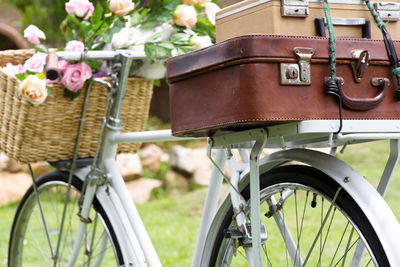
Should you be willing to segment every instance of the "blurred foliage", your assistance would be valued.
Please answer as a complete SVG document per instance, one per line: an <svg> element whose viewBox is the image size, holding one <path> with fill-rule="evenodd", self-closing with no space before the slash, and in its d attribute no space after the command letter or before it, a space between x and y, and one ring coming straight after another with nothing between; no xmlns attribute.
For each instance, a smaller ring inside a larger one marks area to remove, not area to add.
<svg viewBox="0 0 400 267"><path fill-rule="evenodd" d="M61 35L60 26L61 22L63 21L67 14L65 10L65 3L69 1L49 0L0 0L0 3L10 2L9 3L16 6L23 14L23 19L22 21L24 29L31 24L35 25L45 32L47 40L46 43L50 44L55 47L64 44L64 39L62 33ZM90 0L95 6L99 2L103 7L107 7L107 0Z"/></svg>

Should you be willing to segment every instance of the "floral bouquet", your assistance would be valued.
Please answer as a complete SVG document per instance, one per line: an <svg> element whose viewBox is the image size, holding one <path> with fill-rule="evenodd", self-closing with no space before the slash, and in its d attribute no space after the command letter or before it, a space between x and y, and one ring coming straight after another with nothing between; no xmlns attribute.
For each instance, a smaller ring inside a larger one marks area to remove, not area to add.
<svg viewBox="0 0 400 267"><path fill-rule="evenodd" d="M165 62L166 58L209 46L215 42L215 14L219 11L219 7L209 0L140 0L136 2L129 0L109 0L106 5L99 1L95 7L89 0L69 0L65 5L67 16L60 26L60 30L66 41L66 46L60 50L71 51L127 49L145 52L147 58L135 61L130 74L137 77L142 77L153 80L157 80L165 77ZM64 95L72 99L79 95L81 89L87 80L107 75L106 67L102 62L94 61L76 62L58 61L58 70L62 77L56 81L47 80L44 70L49 49L40 42L46 39L45 33L35 26L31 25L24 30L24 37L35 47L35 54L23 64L17 65L7 64L2 71L21 80L17 93L34 105L42 104L52 93L48 84L55 83L60 83L65 87Z"/></svg>

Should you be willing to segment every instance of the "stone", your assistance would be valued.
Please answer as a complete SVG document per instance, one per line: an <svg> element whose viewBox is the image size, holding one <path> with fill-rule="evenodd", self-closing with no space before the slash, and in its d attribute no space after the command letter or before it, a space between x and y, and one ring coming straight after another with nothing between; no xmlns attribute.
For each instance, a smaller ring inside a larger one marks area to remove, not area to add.
<svg viewBox="0 0 400 267"><path fill-rule="evenodd" d="M31 186L32 182L31 176L25 173L20 173L0 172L0 205L3 205L7 203L20 200L26 192L29 187Z"/></svg>
<svg viewBox="0 0 400 267"><path fill-rule="evenodd" d="M121 174L125 181L130 181L138 178L142 176L143 170L141 161L138 155L134 154L123 153L118 155L117 154L116 163Z"/></svg>
<svg viewBox="0 0 400 267"><path fill-rule="evenodd" d="M162 182L160 180L147 178L141 178L136 180L132 181L126 183L126 185L131 197L135 203L137 203L141 204L146 202L150 199L151 193L154 189L159 188L162 186Z"/></svg>
<svg viewBox="0 0 400 267"><path fill-rule="evenodd" d="M0 171L2 171L16 173L21 171L23 167L22 166L22 165L15 160L8 157L5 153L1 152L0 155Z"/></svg>
<svg viewBox="0 0 400 267"><path fill-rule="evenodd" d="M161 161L161 157L163 153L162 149L156 145L154 144L149 144L140 149L138 153L140 158L142 162L143 168L147 169L155 173L159 170Z"/></svg>
<svg viewBox="0 0 400 267"><path fill-rule="evenodd" d="M192 177L192 182L199 185L206 186L209 184L211 176L212 168L211 164L208 158L207 157L208 162L207 162L204 160L201 161L197 166Z"/></svg>
<svg viewBox="0 0 400 267"><path fill-rule="evenodd" d="M194 150L183 147L183 146L178 145L173 147L170 151L170 157L171 167L182 172L183 173L189 176L193 174L195 170L197 165L196 161L197 159Z"/></svg>
<svg viewBox="0 0 400 267"><path fill-rule="evenodd" d="M165 175L165 183L167 188L187 188L189 184L189 182L187 178L181 174L172 170L169 170Z"/></svg>

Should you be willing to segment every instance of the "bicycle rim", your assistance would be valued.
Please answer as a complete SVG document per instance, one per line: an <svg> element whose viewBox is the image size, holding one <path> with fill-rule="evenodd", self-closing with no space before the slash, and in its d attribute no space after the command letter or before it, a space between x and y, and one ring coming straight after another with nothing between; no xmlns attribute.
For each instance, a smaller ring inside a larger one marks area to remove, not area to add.
<svg viewBox="0 0 400 267"><path fill-rule="evenodd" d="M264 266L350 266L357 247L361 242L366 249L359 266L389 266L383 249L375 232L363 212L349 195L329 177L317 170L306 166L286 166L275 169L260 177L261 213L262 222L266 229L267 236L263 241L263 258ZM247 266L246 250L250 251L243 238L233 238L228 235L223 236L222 232L231 232L239 229L232 217L232 208L219 227L218 233L213 244L213 252L208 266ZM250 187L246 187L241 194L248 200ZM248 201L245 211L248 218L250 206Z"/></svg>
<svg viewBox="0 0 400 267"><path fill-rule="evenodd" d="M8 265L13 267L26 266L54 266L54 256L57 244L65 198L66 199L68 174L57 171L46 174L36 181L40 199L40 206L32 186L27 192L20 203L13 224L10 239ZM89 217L91 221L87 226L83 240L83 245L79 253L75 266L116 266L122 264L122 256L112 228L106 215L99 202L95 199ZM70 192L70 201L67 207L65 224L56 266L66 266L72 251L80 219L78 215L79 209L78 201L81 195L82 182L74 176ZM40 210L43 209L43 218Z"/></svg>

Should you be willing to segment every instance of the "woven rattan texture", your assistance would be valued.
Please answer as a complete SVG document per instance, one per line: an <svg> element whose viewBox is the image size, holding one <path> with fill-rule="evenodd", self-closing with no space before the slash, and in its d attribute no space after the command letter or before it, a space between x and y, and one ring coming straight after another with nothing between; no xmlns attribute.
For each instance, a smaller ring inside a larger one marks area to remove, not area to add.
<svg viewBox="0 0 400 267"><path fill-rule="evenodd" d="M24 163L42 161L54 161L71 159L72 157L79 126L81 112L84 99L84 92L82 91L79 97L71 101L64 96L64 88L60 85L50 85L54 97L48 97L44 104L33 106L16 94L20 81L8 75L0 70L0 150L5 152L10 157ZM153 82L149 80L137 78L129 78L122 113L123 132L143 131L147 121L150 102L152 94ZM95 83L92 87L88 103L84 129L82 134L79 152L79 158L91 157L95 154L101 122L103 117L107 99L107 89L103 86ZM22 63L33 54L33 50L0 51L0 62L2 67L9 62L15 64ZM119 144L118 153L135 153L140 144Z"/></svg>

